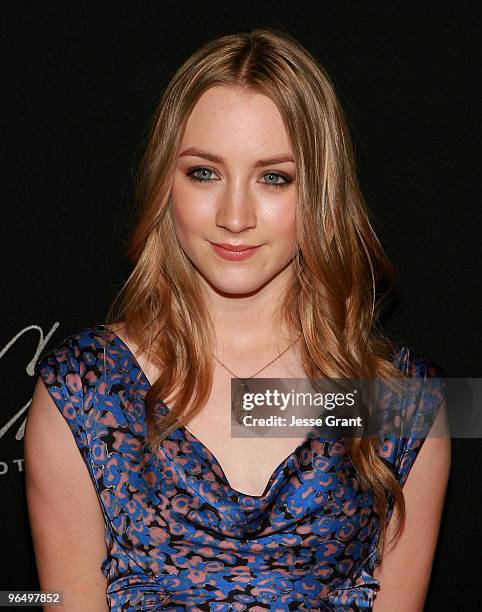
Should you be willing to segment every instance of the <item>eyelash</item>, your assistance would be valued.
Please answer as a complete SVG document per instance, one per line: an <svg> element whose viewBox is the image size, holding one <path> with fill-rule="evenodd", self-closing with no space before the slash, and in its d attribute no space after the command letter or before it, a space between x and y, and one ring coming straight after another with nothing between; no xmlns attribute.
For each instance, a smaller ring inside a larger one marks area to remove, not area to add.
<svg viewBox="0 0 482 612"><path fill-rule="evenodd" d="M286 182L278 184L274 184L264 183L268 186L276 189L285 187L292 183L293 179L285 175L275 172L266 172L263 176L273 175L281 178ZM187 175L190 179L200 183L206 183L211 181L211 179L205 179L194 176L194 172L195 173L201 170L206 170L213 173L215 172L205 167L198 167L188 171Z"/></svg>

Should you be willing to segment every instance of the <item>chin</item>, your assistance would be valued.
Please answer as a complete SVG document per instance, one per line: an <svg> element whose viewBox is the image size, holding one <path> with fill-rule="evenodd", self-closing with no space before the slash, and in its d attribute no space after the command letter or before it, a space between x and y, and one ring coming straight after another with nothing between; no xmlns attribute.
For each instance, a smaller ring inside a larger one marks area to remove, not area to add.
<svg viewBox="0 0 482 612"><path fill-rule="evenodd" d="M246 280L240 280L236 282L236 280L232 278L228 278L226 273L222 278L217 278L214 276L210 277L203 275L204 280L208 283L213 290L220 294L227 296L237 296L254 294L264 286L269 280L268 278L264 282L260 282L258 277L255 282L254 279L250 281Z"/></svg>

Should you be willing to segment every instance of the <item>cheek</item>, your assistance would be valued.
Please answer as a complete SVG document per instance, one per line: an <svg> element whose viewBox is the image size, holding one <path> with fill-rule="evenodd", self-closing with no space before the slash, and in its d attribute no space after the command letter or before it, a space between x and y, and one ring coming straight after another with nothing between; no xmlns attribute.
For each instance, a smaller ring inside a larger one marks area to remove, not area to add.
<svg viewBox="0 0 482 612"><path fill-rule="evenodd" d="M189 237L190 234L199 234L205 229L212 215L212 206L207 200L207 198L203 198L196 194L186 186L176 186L174 183L171 192L171 211L174 224L179 237Z"/></svg>
<svg viewBox="0 0 482 612"><path fill-rule="evenodd" d="M266 227L271 228L274 237L282 237L287 240L295 238L296 232L296 202L292 197L288 197L284 200L280 198L267 203L263 208L263 221Z"/></svg>

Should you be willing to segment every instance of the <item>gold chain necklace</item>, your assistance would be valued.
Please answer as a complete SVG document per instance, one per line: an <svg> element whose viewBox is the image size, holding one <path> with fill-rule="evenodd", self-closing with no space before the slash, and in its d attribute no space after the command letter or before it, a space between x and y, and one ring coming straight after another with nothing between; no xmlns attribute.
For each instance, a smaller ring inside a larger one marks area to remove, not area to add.
<svg viewBox="0 0 482 612"><path fill-rule="evenodd" d="M241 390L236 394L232 408L238 422L238 423L242 423L242 418L245 412L242 408L242 398L245 393L249 393L250 391L247 381L252 379L276 361L290 349L294 346L301 336L300 333L297 338L286 348L272 360L252 375L248 377L241 377L237 375L217 357L213 353L212 355L217 362L229 372L232 376L241 381Z"/></svg>

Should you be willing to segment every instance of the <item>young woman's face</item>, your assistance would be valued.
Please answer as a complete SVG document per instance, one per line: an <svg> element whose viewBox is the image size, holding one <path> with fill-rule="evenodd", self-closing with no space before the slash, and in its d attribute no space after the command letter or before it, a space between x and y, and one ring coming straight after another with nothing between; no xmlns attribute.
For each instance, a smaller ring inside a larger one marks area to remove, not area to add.
<svg viewBox="0 0 482 612"><path fill-rule="evenodd" d="M257 290L275 278L281 279L288 276L296 249L295 226L295 211L297 203L297 189L294 159L280 114L273 100L262 94L227 86L215 86L205 92L195 106L186 126L171 190L172 216L180 245L199 273L217 291L229 294L246 294ZM245 254L233 254L231 250L212 246L220 243L233 247L258 247Z"/></svg>

